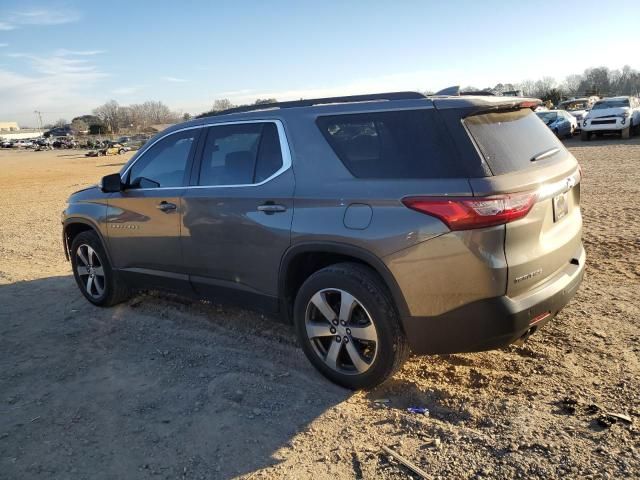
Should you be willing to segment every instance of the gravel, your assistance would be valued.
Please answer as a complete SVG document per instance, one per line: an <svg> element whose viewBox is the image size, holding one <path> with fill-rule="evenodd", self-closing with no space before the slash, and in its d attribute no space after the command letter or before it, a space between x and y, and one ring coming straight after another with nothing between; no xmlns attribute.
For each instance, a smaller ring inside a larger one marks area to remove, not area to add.
<svg viewBox="0 0 640 480"><path fill-rule="evenodd" d="M310 478L410 478L411 472L380 449L386 445L435 478L637 478L640 474L639 424L640 420L640 239L640 138L628 140L567 141L583 168L582 201L588 274L575 299L559 316L522 346L475 354L412 357L394 378L374 391L349 392L328 382L312 369L297 346L292 328L251 311L174 299L160 294L144 294L110 310L93 307L78 292L62 252L59 217L67 195L118 169L127 156L85 158L77 151L33 152L0 151L0 355L0 478ZM633 423L619 421L605 428L597 420L604 412L628 415ZM427 407L429 416L408 413L408 407Z"/></svg>

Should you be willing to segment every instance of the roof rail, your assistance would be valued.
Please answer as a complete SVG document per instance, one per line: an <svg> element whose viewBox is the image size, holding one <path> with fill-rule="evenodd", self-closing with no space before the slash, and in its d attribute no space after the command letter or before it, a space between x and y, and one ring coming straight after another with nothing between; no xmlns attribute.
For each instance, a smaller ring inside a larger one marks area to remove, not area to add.
<svg viewBox="0 0 640 480"><path fill-rule="evenodd" d="M333 97L280 102L242 106L232 108L218 112L207 113L202 116L214 116L254 111L259 110L275 108L291 108L340 103L348 103L363 102L381 100L401 100L422 99L426 98L423 94L416 92L405 91L403 92L396 92Z"/></svg>

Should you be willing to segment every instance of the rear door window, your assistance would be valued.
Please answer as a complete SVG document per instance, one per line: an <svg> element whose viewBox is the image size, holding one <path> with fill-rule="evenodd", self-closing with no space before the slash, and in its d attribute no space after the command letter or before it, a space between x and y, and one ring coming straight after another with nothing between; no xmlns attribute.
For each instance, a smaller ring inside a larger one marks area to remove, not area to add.
<svg viewBox="0 0 640 480"><path fill-rule="evenodd" d="M326 116L317 118L317 124L330 145L347 168L356 178L453 178L466 176L464 170L459 164L451 140L434 110L423 109Z"/></svg>
<svg viewBox="0 0 640 480"><path fill-rule="evenodd" d="M200 166L199 185L205 186L246 185L259 183L267 179L279 170L283 164L282 154L276 124L270 123L252 123L214 126L209 128Z"/></svg>
<svg viewBox="0 0 640 480"><path fill-rule="evenodd" d="M470 116L464 119L464 123L494 175L499 175L526 169L538 164L556 161L560 157L557 154L565 150L563 145L546 125L528 108L515 111L486 113Z"/></svg>

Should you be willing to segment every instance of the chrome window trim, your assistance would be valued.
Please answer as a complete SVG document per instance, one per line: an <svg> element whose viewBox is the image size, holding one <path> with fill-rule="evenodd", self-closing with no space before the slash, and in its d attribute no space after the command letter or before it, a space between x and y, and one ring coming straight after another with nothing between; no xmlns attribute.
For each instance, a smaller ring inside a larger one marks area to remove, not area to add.
<svg viewBox="0 0 640 480"><path fill-rule="evenodd" d="M244 124L267 123L274 123L276 126L280 143L282 159L282 166L268 178L258 183L246 184L222 185L192 185L172 187L142 188L130 189L133 191L146 191L169 190L192 189L226 188L249 187L254 187L263 185L279 176L291 168L292 160L290 149L286 134L281 120L277 119L265 119L261 120L244 120L225 122L219 122L188 127L172 131L154 141L132 164L128 166L121 176L124 179L132 167L157 143L174 134L193 129L202 129L211 127Z"/></svg>

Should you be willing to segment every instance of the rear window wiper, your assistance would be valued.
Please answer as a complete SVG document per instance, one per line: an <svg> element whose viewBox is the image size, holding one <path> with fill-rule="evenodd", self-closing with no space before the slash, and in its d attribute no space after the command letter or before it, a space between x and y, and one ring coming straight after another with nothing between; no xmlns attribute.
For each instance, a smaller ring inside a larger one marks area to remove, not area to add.
<svg viewBox="0 0 640 480"><path fill-rule="evenodd" d="M542 152L532 157L530 160L532 162L546 158L551 156L559 152L560 150L559 148L555 147L550 149L549 149Z"/></svg>

